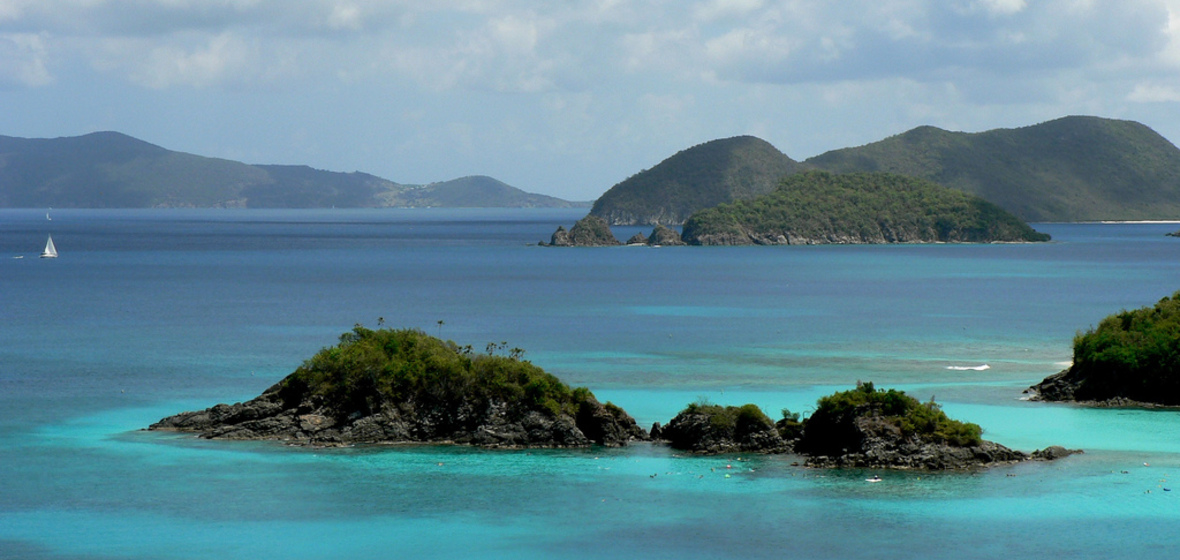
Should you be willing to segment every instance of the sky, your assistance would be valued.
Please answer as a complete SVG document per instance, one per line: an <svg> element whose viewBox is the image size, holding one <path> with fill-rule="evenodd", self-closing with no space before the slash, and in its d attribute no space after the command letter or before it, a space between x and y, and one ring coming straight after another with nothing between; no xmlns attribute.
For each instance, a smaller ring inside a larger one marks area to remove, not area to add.
<svg viewBox="0 0 1180 560"><path fill-rule="evenodd" d="M1141 121L1175 143L1180 140L1180 0L275 0L0 0L0 135L46 139L112 129L173 150L252 163L299 164L335 171L364 171L399 183L418 184L488 174L518 188L573 200L593 200L615 184L684 149L709 140L749 134L766 140L797 161L843 147L862 145L924 125L969 132L1026 126L1068 115L1089 115Z"/></svg>

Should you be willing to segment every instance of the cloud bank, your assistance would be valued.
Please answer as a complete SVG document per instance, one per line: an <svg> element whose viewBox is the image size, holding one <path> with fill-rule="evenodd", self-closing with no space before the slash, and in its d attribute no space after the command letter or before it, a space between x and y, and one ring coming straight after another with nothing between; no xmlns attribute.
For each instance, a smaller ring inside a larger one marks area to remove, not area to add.
<svg viewBox="0 0 1180 560"><path fill-rule="evenodd" d="M667 1L589 0L562 2L495 0L381 1L375 0L0 0L0 96L26 116L3 117L1 134L41 136L87 132L70 128L98 122L171 147L218 155L307 162L345 170L362 169L404 181L438 180L473 172L492 174L519 186L574 198L592 198L620 179L687 145L719 137L753 132L798 158L926 124L968 130L1020 125L1076 113L1139 119L1172 138L1180 137L1180 116L1172 116L1180 99L1180 0L880 0L876 1L744 0ZM167 110L205 125L185 128L159 114ZM44 120L50 102L71 107L56 119ZM86 90L100 99L77 99Z"/></svg>

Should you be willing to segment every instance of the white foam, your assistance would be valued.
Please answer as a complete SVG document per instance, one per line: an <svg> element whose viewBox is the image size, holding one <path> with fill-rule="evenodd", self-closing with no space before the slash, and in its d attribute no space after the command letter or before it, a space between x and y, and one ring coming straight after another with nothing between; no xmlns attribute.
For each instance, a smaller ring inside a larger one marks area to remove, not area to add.
<svg viewBox="0 0 1180 560"><path fill-rule="evenodd" d="M960 371L966 371L970 370L975 371L982 371L990 369L990 365L985 364L977 366L948 366L945 368L949 370Z"/></svg>

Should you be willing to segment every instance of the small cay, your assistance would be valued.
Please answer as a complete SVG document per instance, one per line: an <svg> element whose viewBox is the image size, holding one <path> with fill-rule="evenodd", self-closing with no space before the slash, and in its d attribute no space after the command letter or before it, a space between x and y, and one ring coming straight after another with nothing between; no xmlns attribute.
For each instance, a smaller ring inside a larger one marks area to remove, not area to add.
<svg viewBox="0 0 1180 560"><path fill-rule="evenodd" d="M1055 446L1028 454L983 439L981 426L950 419L933 400L924 404L898 390L876 390L872 383L862 383L852 390L840 392L821 398L814 413L805 420L785 409L779 422L772 422L755 404L725 407L703 403L692 403L665 427L653 426L652 435L669 443L672 447L697 453L759 452L764 453L793 452L804 456L806 466L825 468L878 468L932 470L962 470L995 466L1030 460L1055 460L1081 451Z"/></svg>
<svg viewBox="0 0 1180 560"><path fill-rule="evenodd" d="M157 421L149 429L197 432L203 438L262 440L277 440L299 445L332 446L359 444L423 443L451 443L490 447L581 447L593 445L620 446L649 437L623 410L610 403L601 404L587 388L573 389L524 359L521 349L506 351L502 346L489 344L485 354L413 330L369 329L359 326L341 336L339 344L320 351L280 382L250 401L179 414Z"/></svg>

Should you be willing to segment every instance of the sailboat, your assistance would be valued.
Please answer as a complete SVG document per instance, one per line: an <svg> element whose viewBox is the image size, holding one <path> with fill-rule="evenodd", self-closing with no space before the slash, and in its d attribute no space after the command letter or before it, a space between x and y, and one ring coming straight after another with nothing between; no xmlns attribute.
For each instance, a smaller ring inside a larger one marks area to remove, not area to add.
<svg viewBox="0 0 1180 560"><path fill-rule="evenodd" d="M45 248L41 254L39 258L57 258L58 254L53 242L51 234L48 238Z"/></svg>

